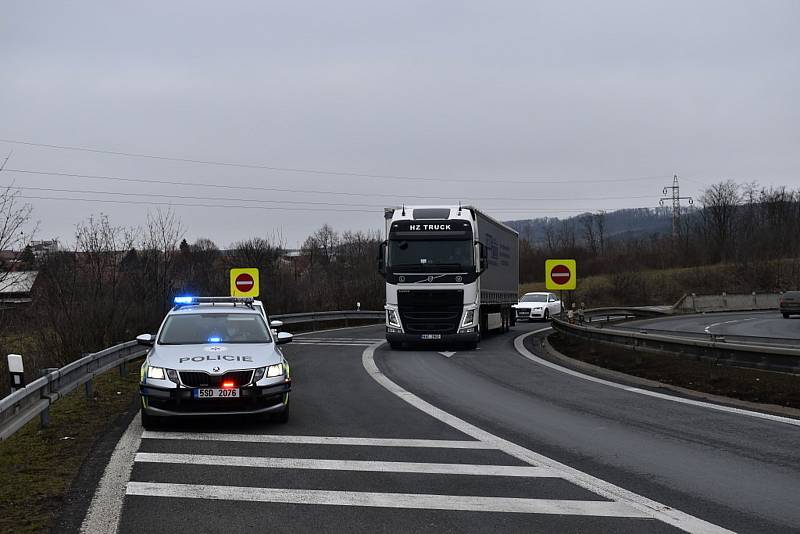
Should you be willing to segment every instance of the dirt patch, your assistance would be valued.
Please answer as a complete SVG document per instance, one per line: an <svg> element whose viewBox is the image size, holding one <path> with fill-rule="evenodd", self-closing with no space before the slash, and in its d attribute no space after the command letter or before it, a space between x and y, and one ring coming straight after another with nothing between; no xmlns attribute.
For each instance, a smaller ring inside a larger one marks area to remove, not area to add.
<svg viewBox="0 0 800 534"><path fill-rule="evenodd" d="M684 357L653 354L599 344L593 344L561 334L554 334L547 338L552 347L567 356L593 365L635 376L697 391L751 402L777 405L800 409L800 376L757 370L722 366L714 363Z"/></svg>
<svg viewBox="0 0 800 534"><path fill-rule="evenodd" d="M129 363L127 375L122 376L114 369L94 379L93 398L86 399L83 386L57 402L50 407L50 427L40 430L38 418L30 422L9 439L0 444L0 532L31 533L45 531L61 510L66 494L93 446L120 415L128 409L136 393L141 360Z"/></svg>

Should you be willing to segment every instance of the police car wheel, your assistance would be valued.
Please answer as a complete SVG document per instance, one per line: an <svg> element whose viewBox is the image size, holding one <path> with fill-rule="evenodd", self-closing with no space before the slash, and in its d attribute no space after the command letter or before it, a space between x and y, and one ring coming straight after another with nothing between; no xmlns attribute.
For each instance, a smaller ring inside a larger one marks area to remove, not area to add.
<svg viewBox="0 0 800 534"><path fill-rule="evenodd" d="M140 411L141 421L142 427L147 430L154 429L158 427L160 422L159 418L153 416L148 414L142 408Z"/></svg>
<svg viewBox="0 0 800 534"><path fill-rule="evenodd" d="M549 310L545 310L544 315L544 320L549 322L550 318Z"/></svg>
<svg viewBox="0 0 800 534"><path fill-rule="evenodd" d="M289 419L289 410L290 404L287 400L284 410L276 414L273 414L272 419L275 422L283 424L287 423Z"/></svg>

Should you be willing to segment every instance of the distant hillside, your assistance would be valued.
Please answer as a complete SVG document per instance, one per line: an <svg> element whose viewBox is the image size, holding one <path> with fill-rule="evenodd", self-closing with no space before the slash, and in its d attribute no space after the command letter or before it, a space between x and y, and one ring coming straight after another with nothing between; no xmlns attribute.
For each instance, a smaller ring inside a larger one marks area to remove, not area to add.
<svg viewBox="0 0 800 534"><path fill-rule="evenodd" d="M605 213L605 231L606 239L613 240L622 240L658 234L667 234L671 232L672 224L671 210L667 208L638 208L634 209L624 209ZM507 221L505 223L519 232L522 239L526 239L532 243L540 244L545 242L546 228L551 225L558 229L565 223L575 225L576 233L581 236L581 218L589 213L562 219L552 217L523 220Z"/></svg>

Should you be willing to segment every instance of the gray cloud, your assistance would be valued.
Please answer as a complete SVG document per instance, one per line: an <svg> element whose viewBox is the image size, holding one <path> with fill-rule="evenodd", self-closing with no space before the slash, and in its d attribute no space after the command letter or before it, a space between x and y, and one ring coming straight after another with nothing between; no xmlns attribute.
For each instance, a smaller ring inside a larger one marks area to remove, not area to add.
<svg viewBox="0 0 800 534"><path fill-rule="evenodd" d="M359 172L449 178L574 178L660 177L648 180L590 184L467 184L350 178L185 164L16 146L9 167L144 178L396 194L396 203L412 201L403 195L432 195L471 200L489 196L586 198L590 200L480 202L503 219L655 204L672 171L686 177L685 192L696 194L703 184L726 177L799 187L800 105L800 41L796 29L800 6L795 2L336 2L138 2L124 7L106 2L13 4L0 23L0 47L3 57L0 91L0 137L192 158ZM291 247L325 221L343 229L380 228L382 212L348 213L319 211L230 211L177 207L191 237L208 236L222 244L281 227ZM144 206L33 200L44 236L69 237L76 222L90 213L106 212L119 224L140 224ZM6 174L4 180L27 186L178 195L215 196L215 190ZM251 198L386 205L386 198L359 199L302 194L250 192ZM591 201L594 196L650 195L652 200Z"/></svg>

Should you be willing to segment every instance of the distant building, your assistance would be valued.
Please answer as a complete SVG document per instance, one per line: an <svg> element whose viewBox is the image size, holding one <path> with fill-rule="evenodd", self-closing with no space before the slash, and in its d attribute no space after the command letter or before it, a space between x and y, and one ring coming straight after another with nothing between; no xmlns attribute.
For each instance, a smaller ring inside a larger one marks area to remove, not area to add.
<svg viewBox="0 0 800 534"><path fill-rule="evenodd" d="M60 248L59 243L57 239L51 239L53 240L32 241L29 245L36 259L38 260L49 254L57 252Z"/></svg>
<svg viewBox="0 0 800 534"><path fill-rule="evenodd" d="M7 308L27 304L31 302L32 298L32 291L38 276L38 271L14 271L0 273L0 308Z"/></svg>

